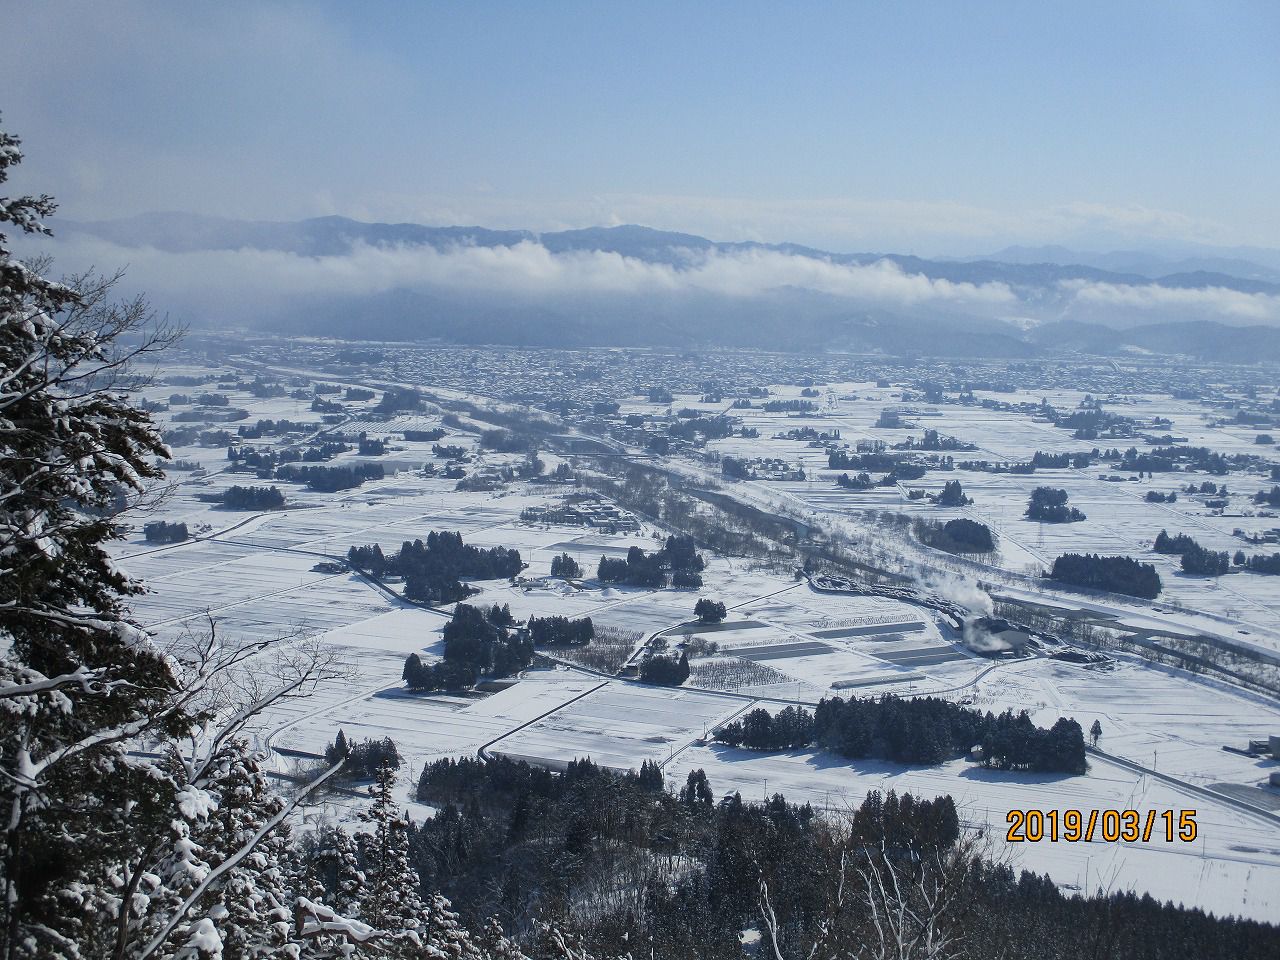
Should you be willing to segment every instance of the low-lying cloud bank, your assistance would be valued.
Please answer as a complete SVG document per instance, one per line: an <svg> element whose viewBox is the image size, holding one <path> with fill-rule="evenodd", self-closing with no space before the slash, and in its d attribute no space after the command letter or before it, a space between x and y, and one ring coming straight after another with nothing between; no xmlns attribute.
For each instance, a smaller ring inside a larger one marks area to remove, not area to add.
<svg viewBox="0 0 1280 960"><path fill-rule="evenodd" d="M104 269L113 264L128 263L131 281L151 289L222 294L233 284L240 292L275 296L297 294L371 294L403 289L419 291L442 289L528 297L610 293L627 294L701 292L733 297L752 297L787 287L877 303L911 305L941 300L954 305L996 305L1016 303L1017 297L1007 285L959 283L906 273L889 260L869 265L844 265L826 260L768 250L744 250L731 253L686 251L686 263L675 266L604 251L554 253L536 242L491 247L461 246L440 250L427 246L376 247L358 244L346 255L311 257L271 250L168 252L149 247L128 248L92 238L78 237L50 246L59 263L76 270L90 263Z"/></svg>
<svg viewBox="0 0 1280 960"><path fill-rule="evenodd" d="M1060 282L1060 286L1073 300L1082 305L1100 305L1136 311L1184 314L1197 313L1208 319L1254 323L1280 323L1280 297L1259 293L1250 293L1214 286L1195 288L1169 287L1158 284L1131 285L1073 280Z"/></svg>
<svg viewBox="0 0 1280 960"><path fill-rule="evenodd" d="M104 271L127 266L129 289L146 290L158 308L247 311L255 302L276 303L295 297L360 297L396 291L474 296L517 304L550 300L562 303L576 297L709 295L732 299L758 298L779 290L802 291L882 309L935 309L992 319L1033 316L1042 321L1065 319L1113 320L1127 316L1126 324L1195 319L1242 324L1280 324L1280 296L1212 287L1190 289L1071 280L1038 290L1015 290L1005 282L957 282L906 272L888 259L865 265L837 263L823 258L763 249L701 252L683 250L676 265L603 251L553 252L535 241L495 247L357 246L344 255L311 257L280 251L251 249L168 252L149 247L126 247L80 234L43 247L55 256L55 269L73 273L91 266Z"/></svg>

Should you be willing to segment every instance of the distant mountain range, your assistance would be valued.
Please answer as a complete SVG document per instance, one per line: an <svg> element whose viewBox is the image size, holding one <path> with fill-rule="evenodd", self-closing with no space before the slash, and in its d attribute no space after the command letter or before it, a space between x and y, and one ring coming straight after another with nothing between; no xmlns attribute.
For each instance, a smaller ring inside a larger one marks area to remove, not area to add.
<svg viewBox="0 0 1280 960"><path fill-rule="evenodd" d="M1115 273L1143 276L1151 280L1189 275L1212 275L1259 281L1270 284L1280 283L1280 265L1272 266L1236 257L1210 256L1171 257L1143 251L1115 251L1103 253L1078 251L1059 246L1011 246L986 256L959 259L970 261L985 260L1017 264L1047 263L1088 266ZM1270 254L1280 264L1280 251ZM1263 255L1267 251L1255 251Z"/></svg>
<svg viewBox="0 0 1280 960"><path fill-rule="evenodd" d="M165 212L102 222L53 221L54 232L64 245L92 242L97 265L103 266L104 242L142 273L135 280L196 326L267 327L299 333L377 339L424 339L545 345L731 346L973 356L1039 356L1057 353L1184 353L1218 361L1280 360L1280 270L1248 259L1214 256L1173 258L1138 252L1088 254L1057 247L1011 247L980 259L928 259L891 253L834 253L788 243L724 242L632 225L551 232L364 222L333 216L290 222L249 221ZM292 255L277 290L253 252ZM434 253L418 264L413 251ZM350 270L334 267L351 257Z"/></svg>

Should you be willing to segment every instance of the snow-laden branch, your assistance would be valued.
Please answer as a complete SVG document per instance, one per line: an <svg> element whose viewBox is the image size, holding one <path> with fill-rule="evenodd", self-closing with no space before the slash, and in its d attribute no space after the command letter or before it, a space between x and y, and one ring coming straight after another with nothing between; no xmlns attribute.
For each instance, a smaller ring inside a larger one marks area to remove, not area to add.
<svg viewBox="0 0 1280 960"><path fill-rule="evenodd" d="M770 901L767 882L762 878L760 882L761 896L760 905L762 920L769 937L775 960L784 960L777 937L779 926L775 911Z"/></svg>
<svg viewBox="0 0 1280 960"><path fill-rule="evenodd" d="M137 960L147 960L161 948L197 902L218 880L245 860L307 797L340 771L345 762L344 758L305 786L274 816L267 820L248 842L210 871L178 907L165 925L138 955Z"/></svg>
<svg viewBox="0 0 1280 960"><path fill-rule="evenodd" d="M328 935L338 936L354 943L366 943L386 933L360 921L344 917L324 905L305 898L298 898L294 909L295 923L295 936L299 939L308 939Z"/></svg>
<svg viewBox="0 0 1280 960"><path fill-rule="evenodd" d="M110 681L104 679L99 671L82 667L72 672L52 677L0 685L0 700L34 696L70 688L76 688L85 693L109 694L123 685L132 685L125 681Z"/></svg>

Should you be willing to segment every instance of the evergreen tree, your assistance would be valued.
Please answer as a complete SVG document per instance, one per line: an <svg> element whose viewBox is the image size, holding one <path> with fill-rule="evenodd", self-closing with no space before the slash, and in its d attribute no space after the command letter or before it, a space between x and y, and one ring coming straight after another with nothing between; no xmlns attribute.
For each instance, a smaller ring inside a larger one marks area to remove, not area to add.
<svg viewBox="0 0 1280 960"><path fill-rule="evenodd" d="M327 763L332 764L336 763L340 760L347 758L351 752L351 748L343 730L340 728L333 743L326 748L325 755L325 759Z"/></svg>
<svg viewBox="0 0 1280 960"><path fill-rule="evenodd" d="M700 621L711 623L718 623L724 620L728 614L723 602L714 601L707 598L700 598L695 605L694 612Z"/></svg>
<svg viewBox="0 0 1280 960"><path fill-rule="evenodd" d="M360 898L367 883L366 877L360 868L358 849L351 835L341 827L332 827L321 832L308 860L308 871L314 884L308 891L311 899L322 901L344 916L351 917L358 916Z"/></svg>
<svg viewBox="0 0 1280 960"><path fill-rule="evenodd" d="M574 558L565 552L552 559L551 568L551 576L568 579L575 579L583 575L580 566Z"/></svg>
<svg viewBox="0 0 1280 960"><path fill-rule="evenodd" d="M360 900L359 911L360 920L384 934L378 944L378 954L395 958L441 957L482 959L484 954L468 933L446 899L438 895L423 899L419 875L409 861L409 826L393 796L396 775L389 765L384 764L378 771L372 790L373 804L360 816L370 829L361 838L366 883ZM510 945L500 938L499 956L510 956ZM494 939L496 931L490 930L487 938Z"/></svg>
<svg viewBox="0 0 1280 960"><path fill-rule="evenodd" d="M961 507L969 504L973 501L964 494L960 481L956 480L946 481L938 499L938 505L948 507Z"/></svg>
<svg viewBox="0 0 1280 960"><path fill-rule="evenodd" d="M530 617L528 621L529 636L535 647L581 645L588 644L595 634L594 625L589 617L573 620L560 616L542 617Z"/></svg>
<svg viewBox="0 0 1280 960"><path fill-rule="evenodd" d="M640 662L639 677L642 682L670 686L678 686L688 679L690 672L687 655L682 653L679 658L656 655L652 655Z"/></svg>
<svg viewBox="0 0 1280 960"><path fill-rule="evenodd" d="M119 850L131 846L134 829L121 803L103 810L104 797L142 797L133 814L161 816L174 789L127 757L126 740L141 729L178 733L184 719L165 709L178 687L176 671L128 617L124 599L142 589L111 562L104 544L123 535L114 510L120 490L135 492L160 473L151 461L168 454L148 415L120 396L129 360L162 344L145 330L151 316L143 300L117 307L108 304L113 281L84 277L56 284L10 256L6 233L0 233L0 464L0 697L6 705L0 725L0 802L6 812L3 860L0 867L0 948L8 954L66 955L68 948L59 938L83 932L87 918L72 916L61 894L117 866ZM24 233L49 233L40 220L55 209L49 196L0 198L0 228L10 225ZM18 139L0 130L0 185L21 158ZM132 347L120 343L127 334L141 337Z"/></svg>
<svg viewBox="0 0 1280 960"><path fill-rule="evenodd" d="M372 805L361 813L361 820L369 826L369 833L361 835L361 847L365 866L366 884L360 907L360 919L380 930L404 930L407 934L418 935L426 908L421 898L419 877L408 861L408 827L394 798L395 771L388 763L379 767L371 790Z"/></svg>
<svg viewBox="0 0 1280 960"><path fill-rule="evenodd" d="M638 782L642 789L652 792L657 792L662 790L664 786L664 775L656 761L644 760L638 775Z"/></svg>
<svg viewBox="0 0 1280 960"><path fill-rule="evenodd" d="M679 799L682 804L692 809L707 811L711 809L715 796L705 773L701 768L690 771L686 783L680 790Z"/></svg>
<svg viewBox="0 0 1280 960"><path fill-rule="evenodd" d="M281 824L239 865L230 870L221 884L210 890L195 912L196 917L217 917L216 933L225 956L254 960L279 956L290 939L292 915L292 858L287 824ZM219 808L199 835L200 846L206 851L223 853L241 849L274 817L284 809L284 801L271 790L259 763L242 742L227 749L218 764ZM191 935L180 926L176 939Z"/></svg>
<svg viewBox="0 0 1280 960"><path fill-rule="evenodd" d="M1083 521L1087 518L1084 513L1073 507L1067 506L1068 495L1066 490L1047 487L1036 487L1032 492L1025 515L1029 520L1051 523L1066 523Z"/></svg>
<svg viewBox="0 0 1280 960"><path fill-rule="evenodd" d="M1055 560L1050 576L1054 579L1068 584L1112 591L1153 600L1162 591L1162 582L1153 565L1141 563L1127 556L1105 556L1069 553L1062 555Z"/></svg>
<svg viewBox="0 0 1280 960"><path fill-rule="evenodd" d="M407 657L402 674L402 678L411 690L428 689L432 684L432 671L425 666L417 653L412 653Z"/></svg>
<svg viewBox="0 0 1280 960"><path fill-rule="evenodd" d="M691 570L681 569L673 571L671 577L672 586L681 589L695 589L703 586L703 580L701 575Z"/></svg>

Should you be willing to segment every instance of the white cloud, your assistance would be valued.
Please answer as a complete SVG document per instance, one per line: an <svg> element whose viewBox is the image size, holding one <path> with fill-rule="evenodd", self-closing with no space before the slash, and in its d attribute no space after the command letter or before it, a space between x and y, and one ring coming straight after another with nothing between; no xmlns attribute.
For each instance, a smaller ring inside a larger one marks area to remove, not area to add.
<svg viewBox="0 0 1280 960"><path fill-rule="evenodd" d="M984 308L1013 304L1017 298L1004 283L958 283L905 273L890 261L855 266L774 251L750 250L705 255L688 250L685 264L674 266L598 251L554 254L539 243L527 242L507 247L461 246L441 251L426 246L389 248L360 246L347 255L312 258L278 251L245 250L172 253L150 248L122 248L106 242L79 237L53 246L63 268L129 263L130 284L150 290L154 299L173 292L186 301L205 296L220 300L231 290L241 299L247 296L366 295L400 289L462 291L488 295L500 292L521 297L559 297L605 293L634 295L697 292L749 298L786 286L855 300L902 306L935 303Z"/></svg>
<svg viewBox="0 0 1280 960"><path fill-rule="evenodd" d="M251 316L255 304L276 305L297 297L360 297L400 290L461 296L519 306L544 300L569 305L583 298L703 295L749 300L783 288L813 292L875 307L953 310L976 316L1005 319L1021 326L1068 317L1125 325L1201 318L1236 324L1280 323L1280 297L1215 287L1196 289L1074 281L1060 281L1050 297L1023 298L1006 284L953 282L905 272L890 260L851 266L826 259L759 249L705 253L689 250L676 266L600 251L554 253L535 241L504 247L356 247L347 255L318 257L252 249L174 253L151 248L127 248L82 235L48 243L58 269L69 273L91 267L106 270L127 264L129 289L145 291L158 308L213 317L223 310Z"/></svg>
<svg viewBox="0 0 1280 960"><path fill-rule="evenodd" d="M1168 287L1156 284L1131 285L1077 281L1061 281L1060 288L1069 293L1076 303L1086 307L1094 305L1153 313L1178 313L1177 319L1187 319L1187 314L1202 319L1211 319L1257 323L1280 323L1280 297L1258 293L1249 293L1221 287L1187 288Z"/></svg>

